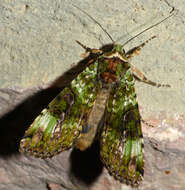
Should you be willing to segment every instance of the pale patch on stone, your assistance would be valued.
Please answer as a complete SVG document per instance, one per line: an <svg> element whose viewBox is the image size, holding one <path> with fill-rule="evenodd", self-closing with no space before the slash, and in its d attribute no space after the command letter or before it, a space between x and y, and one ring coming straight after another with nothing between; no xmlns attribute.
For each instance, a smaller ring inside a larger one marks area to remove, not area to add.
<svg viewBox="0 0 185 190"><path fill-rule="evenodd" d="M165 125L166 129L167 130L163 129L165 130L161 132L161 131L155 134L155 135L158 139L162 141L163 140L175 141L179 139L181 137L185 137L185 135L180 131L176 128L170 127L169 126L166 122L166 120L163 120L162 124L163 128Z"/></svg>

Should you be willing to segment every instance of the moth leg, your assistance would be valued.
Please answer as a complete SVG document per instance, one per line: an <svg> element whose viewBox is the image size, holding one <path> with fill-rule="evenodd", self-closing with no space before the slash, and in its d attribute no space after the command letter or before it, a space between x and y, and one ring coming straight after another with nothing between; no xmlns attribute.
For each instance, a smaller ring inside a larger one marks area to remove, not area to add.
<svg viewBox="0 0 185 190"><path fill-rule="evenodd" d="M136 55L139 55L141 49L149 42L153 39L157 37L155 36L153 36L138 46L135 47L130 50L126 53L126 57L129 59Z"/></svg>
<svg viewBox="0 0 185 190"><path fill-rule="evenodd" d="M146 121L141 117L140 116L140 120L141 122L149 127L150 127L154 128L155 126L151 124Z"/></svg>
<svg viewBox="0 0 185 190"><path fill-rule="evenodd" d="M137 68L132 65L131 66L132 71L136 73L138 75L133 74L134 78L139 81L146 83L153 86L160 87L170 87L170 85L168 84L162 84L154 82L146 78L142 72L137 69Z"/></svg>
<svg viewBox="0 0 185 190"><path fill-rule="evenodd" d="M93 54L101 54L104 52L102 50L96 49L92 49L84 45L80 42L77 40L76 41L80 46L86 50L86 52L89 52Z"/></svg>

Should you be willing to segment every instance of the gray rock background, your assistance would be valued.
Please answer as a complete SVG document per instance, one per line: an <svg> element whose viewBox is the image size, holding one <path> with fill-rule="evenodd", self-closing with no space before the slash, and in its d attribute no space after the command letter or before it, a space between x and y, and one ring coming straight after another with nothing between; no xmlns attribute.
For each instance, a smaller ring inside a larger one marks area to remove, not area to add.
<svg viewBox="0 0 185 190"><path fill-rule="evenodd" d="M142 1L112 1L108 0L100 1L93 1L89 0L83 1L55 0L33 1L13 0L15 1L0 0L0 7L0 117L0 189L4 190L15 189L13 190L80 189L95 190L99 189L118 190L131 188L114 180L103 167L97 156L97 149L93 148L85 153L80 153L75 150L65 152L51 159L43 160L18 154L18 144L26 129L43 108L52 100L62 87L76 75L71 73L63 74L68 71L81 60L81 54L85 52L74 40L78 40L90 47L98 48L104 44L112 42L95 23L72 5L73 3L95 18L112 36L118 42L122 44L136 34L167 16L173 7L177 10L176 15L141 35L125 46L126 51L136 46L154 35L158 36L144 47L139 55L133 58L132 62L150 79L157 82L170 84L172 88L156 88L136 81L136 90L141 113L144 120L156 127L151 128L143 123L143 131L145 139L145 173L144 180L138 189L167 190L178 189L185 190L185 86L185 59L184 55L185 47L185 29L184 31L185 6L184 2L179 0L173 1L158 0Z"/></svg>

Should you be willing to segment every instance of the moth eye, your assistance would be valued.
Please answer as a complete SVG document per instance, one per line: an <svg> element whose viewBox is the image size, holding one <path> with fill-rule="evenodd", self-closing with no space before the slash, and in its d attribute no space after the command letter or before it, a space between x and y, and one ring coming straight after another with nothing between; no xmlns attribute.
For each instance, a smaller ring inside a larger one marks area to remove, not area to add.
<svg viewBox="0 0 185 190"><path fill-rule="evenodd" d="M102 51L105 52L111 52L113 50L114 46L113 44L107 44L102 47L101 48Z"/></svg>

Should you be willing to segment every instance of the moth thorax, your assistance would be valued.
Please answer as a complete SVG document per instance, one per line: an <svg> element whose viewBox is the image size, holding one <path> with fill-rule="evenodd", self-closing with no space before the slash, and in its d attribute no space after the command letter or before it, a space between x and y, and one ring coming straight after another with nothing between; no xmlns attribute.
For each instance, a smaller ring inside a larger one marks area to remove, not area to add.
<svg viewBox="0 0 185 190"><path fill-rule="evenodd" d="M101 76L101 77L103 81L103 82L108 83L114 83L118 80L121 75L121 71L124 63L119 57L112 57L110 58L104 58L104 60L102 64L104 64L104 67L101 69L103 70Z"/></svg>

